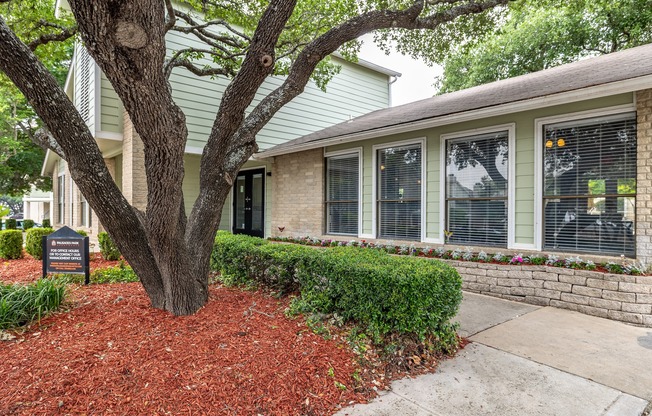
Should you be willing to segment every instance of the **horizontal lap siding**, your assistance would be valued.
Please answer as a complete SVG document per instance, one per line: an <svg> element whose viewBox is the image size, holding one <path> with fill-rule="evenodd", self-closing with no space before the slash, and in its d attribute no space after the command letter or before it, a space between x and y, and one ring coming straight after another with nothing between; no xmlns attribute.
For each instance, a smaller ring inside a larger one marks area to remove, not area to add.
<svg viewBox="0 0 652 416"><path fill-rule="evenodd" d="M101 130L107 132L118 133L122 133L123 129L123 109L122 104L106 76L102 73L101 78Z"/></svg>
<svg viewBox="0 0 652 416"><path fill-rule="evenodd" d="M312 81L307 85L304 92L281 109L259 133L256 138L261 151L281 143L378 109L387 107L389 99L388 84L388 76L333 57L333 61L342 66L340 74L336 75L326 86L326 92L321 91ZM189 134L188 147L203 148L212 126L222 95L231 80L221 77L211 79L207 77L197 77L184 69L177 68L173 72L171 79L173 97L186 114ZM252 105L247 110L252 111L259 102L272 91L282 84L284 77L270 77L260 88ZM167 42L169 56L175 50L194 46L198 47L202 44L185 37L181 39L179 34L170 33ZM201 60L198 65L209 64L209 60Z"/></svg>

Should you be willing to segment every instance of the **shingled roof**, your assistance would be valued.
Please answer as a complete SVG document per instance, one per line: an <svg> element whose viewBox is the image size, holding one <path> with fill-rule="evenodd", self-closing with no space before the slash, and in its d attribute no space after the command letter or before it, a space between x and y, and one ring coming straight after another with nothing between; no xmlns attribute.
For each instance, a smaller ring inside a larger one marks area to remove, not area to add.
<svg viewBox="0 0 652 416"><path fill-rule="evenodd" d="M510 112L559 104L553 97L560 97L571 101L587 98L575 93L575 98L563 97L580 90L598 89L594 96L628 92L644 88L652 88L652 44L650 44L610 54L587 59L534 73L479 86L394 107L375 111L279 145L258 154L257 157L267 157L320 147L336 143L366 139L394 133L415 130L438 124L442 125L460 121L460 116L469 115L493 108L497 110L510 105Z"/></svg>

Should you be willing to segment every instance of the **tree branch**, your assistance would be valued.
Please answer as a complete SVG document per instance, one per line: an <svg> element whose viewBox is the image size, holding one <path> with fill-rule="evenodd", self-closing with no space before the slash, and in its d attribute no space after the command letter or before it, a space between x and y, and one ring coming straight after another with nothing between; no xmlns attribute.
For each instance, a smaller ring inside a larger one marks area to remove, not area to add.
<svg viewBox="0 0 652 416"><path fill-rule="evenodd" d="M227 22L223 20L215 20L203 23L200 23L195 20L188 14L177 9L175 12L177 17L183 20L189 26L174 26L173 30L187 34L191 33L209 45L215 47L221 43L225 44L232 47L242 48L246 46L235 38L218 34L207 30L209 27L216 26L221 26L225 28L230 32L248 42L252 41L245 33L236 29ZM214 41L219 43L215 45Z"/></svg>
<svg viewBox="0 0 652 416"><path fill-rule="evenodd" d="M40 129L35 132L30 128L22 123L23 122L18 122L17 125L21 130L24 133L35 143L39 146L45 151L49 150L53 152L63 159L63 160L67 160L65 153L63 149L49 131L45 128Z"/></svg>
<svg viewBox="0 0 652 416"><path fill-rule="evenodd" d="M176 22L176 13L171 0L165 0L166 9L167 13L167 20L165 26L165 31L167 32L173 28L175 26Z"/></svg>
<svg viewBox="0 0 652 416"><path fill-rule="evenodd" d="M41 19L38 24L36 28L37 29L41 27L47 27L54 28L61 31L57 33L50 33L44 34L33 40L27 44L27 45L31 51L35 51L39 46L45 45L51 42L55 41L59 41L59 42L67 40L76 35L77 31L77 26L70 27L66 27L46 21Z"/></svg>
<svg viewBox="0 0 652 416"><path fill-rule="evenodd" d="M231 77L235 76L235 71L227 68L214 68L208 67L202 68L192 63L192 61L181 56L193 53L208 54L219 58L232 59L238 55L233 55L225 56L212 50L188 48L176 51L164 66L165 77L169 79L173 69L176 67L184 67L194 74L200 76L213 76L218 75L231 76Z"/></svg>

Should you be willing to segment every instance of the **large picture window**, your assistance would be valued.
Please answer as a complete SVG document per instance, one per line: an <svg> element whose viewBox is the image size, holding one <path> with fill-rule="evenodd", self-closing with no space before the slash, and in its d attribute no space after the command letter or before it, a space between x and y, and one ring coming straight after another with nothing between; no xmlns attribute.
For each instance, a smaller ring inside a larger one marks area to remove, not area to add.
<svg viewBox="0 0 652 416"><path fill-rule="evenodd" d="M378 237L382 238L406 240L420 240L421 234L422 162L422 149L420 144L392 147L377 150L378 197L377 201L378 221Z"/></svg>
<svg viewBox="0 0 652 416"><path fill-rule="evenodd" d="M543 204L543 227L544 249L635 256L635 210L636 188L636 118L634 112L623 115L544 125L543 156L544 181Z"/></svg>
<svg viewBox="0 0 652 416"><path fill-rule="evenodd" d="M507 131L478 135L448 140L446 144L446 208L447 222L446 229L449 243L458 244L472 244L507 247L508 215L508 178L509 136Z"/></svg>
<svg viewBox="0 0 652 416"><path fill-rule="evenodd" d="M326 158L326 204L327 233L332 234L358 235L359 207L359 153L343 155L333 156Z"/></svg>

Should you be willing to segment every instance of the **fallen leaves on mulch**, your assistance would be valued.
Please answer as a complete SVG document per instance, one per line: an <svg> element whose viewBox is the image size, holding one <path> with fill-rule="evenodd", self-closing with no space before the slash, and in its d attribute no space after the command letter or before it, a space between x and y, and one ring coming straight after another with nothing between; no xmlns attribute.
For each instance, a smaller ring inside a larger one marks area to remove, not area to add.
<svg viewBox="0 0 652 416"><path fill-rule="evenodd" d="M148 414L201 415L330 415L341 406L366 400L363 395L354 391L355 356L346 348L312 333L301 319L291 320L284 317L287 300L279 300L259 292L248 292L220 287L211 287L209 303L194 316L176 317L151 307L142 287L137 283L125 284L76 286L70 310L47 318L12 340L0 343L0 415L105 414L137 415Z"/></svg>
<svg viewBox="0 0 652 416"><path fill-rule="evenodd" d="M9 261L0 259L0 282L9 283L29 283L39 279L42 275L42 261L35 259L25 252L23 258ZM96 269L110 267L119 264L119 261L112 261L104 260L100 253L92 253L90 259L90 266L91 272Z"/></svg>

